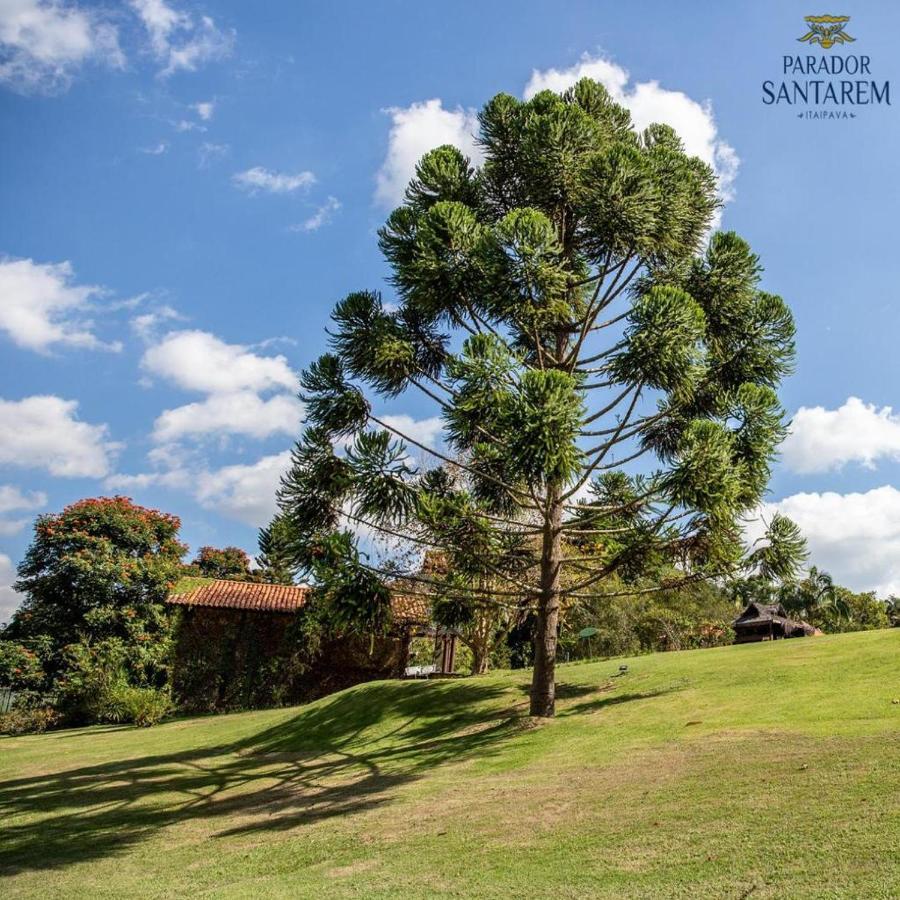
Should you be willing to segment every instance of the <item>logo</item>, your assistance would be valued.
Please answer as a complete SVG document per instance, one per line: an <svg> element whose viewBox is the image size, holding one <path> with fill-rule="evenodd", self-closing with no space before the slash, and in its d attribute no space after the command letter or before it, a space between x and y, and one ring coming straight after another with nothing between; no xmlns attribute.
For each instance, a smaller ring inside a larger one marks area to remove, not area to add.
<svg viewBox="0 0 900 900"><path fill-rule="evenodd" d="M853 53L850 47L857 39L845 32L850 16L817 15L804 17L809 30L795 41L806 45L804 54L797 49L781 56L780 75L762 82L762 103L768 106L789 108L798 119L815 120L853 120L875 106L891 106L891 81L880 76L877 64L870 55ZM831 51L838 45L851 52Z"/></svg>
<svg viewBox="0 0 900 900"><path fill-rule="evenodd" d="M821 15L819 16L808 16L804 18L810 29L797 41L811 44L818 44L825 50L829 49L836 44L855 42L855 39L843 31L850 17L844 16Z"/></svg>

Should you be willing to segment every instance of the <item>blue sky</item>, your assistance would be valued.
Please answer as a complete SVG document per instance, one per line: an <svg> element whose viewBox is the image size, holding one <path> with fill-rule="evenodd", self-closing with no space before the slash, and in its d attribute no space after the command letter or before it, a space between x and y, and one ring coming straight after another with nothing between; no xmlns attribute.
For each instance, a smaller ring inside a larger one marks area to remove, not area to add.
<svg viewBox="0 0 900 900"><path fill-rule="evenodd" d="M782 55L827 52L798 43L809 8L792 3L680 3L600 3L239 3L160 0L108 3L0 0L0 441L0 604L10 609L12 570L27 545L32 516L86 496L120 492L179 515L190 546L235 544L254 552L256 529L271 512L274 485L299 425L295 373L321 352L332 303L351 290L383 287L384 268L374 238L416 155L433 144L454 141L467 148L473 111L498 90L517 94L590 74L607 79L636 117L667 116L692 149L710 160L729 183L722 225L747 237L765 265L764 287L787 298L798 321L798 369L781 394L796 423L773 479L770 504L794 516L808 534L814 561L857 589L900 590L900 414L896 414L898 308L894 297L900 266L895 244L900 135L896 105L862 107L851 120L804 120L791 108L763 105L761 83L781 79ZM873 78L900 87L895 41L900 19L897 4L868 2L841 9L857 42L828 52L869 55ZM403 397L381 411L401 417L427 441L439 440L433 409Z"/></svg>

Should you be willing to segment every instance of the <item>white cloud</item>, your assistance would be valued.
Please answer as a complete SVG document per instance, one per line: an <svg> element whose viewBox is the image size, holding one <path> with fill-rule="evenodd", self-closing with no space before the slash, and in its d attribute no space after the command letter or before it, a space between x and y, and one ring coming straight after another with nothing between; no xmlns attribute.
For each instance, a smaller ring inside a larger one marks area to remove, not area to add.
<svg viewBox="0 0 900 900"><path fill-rule="evenodd" d="M27 518L20 518L18 519L0 519L0 536L5 537L11 536L17 534L23 530L30 520Z"/></svg>
<svg viewBox="0 0 900 900"><path fill-rule="evenodd" d="M145 351L141 364L145 372L162 378L184 389L207 394L203 400L166 410L157 419L154 426L154 440L164 444L205 436L231 434L260 438L280 433L294 435L299 431L303 407L295 396L300 382L283 355L261 355L242 345L228 344L210 333L199 331L176 331L168 334ZM155 322L145 322L146 316L134 320L138 333L148 334ZM273 396L265 398L260 395L272 392Z"/></svg>
<svg viewBox="0 0 900 900"><path fill-rule="evenodd" d="M161 0L131 0L131 5L140 18L149 33L151 44L155 53L160 56L165 56L168 52L170 35L178 29L187 29L190 25L190 17L186 14L178 12Z"/></svg>
<svg viewBox="0 0 900 900"><path fill-rule="evenodd" d="M9 519L7 518L0 518L0 536L5 537L11 536L20 533L29 523L30 519L26 517L24 518Z"/></svg>
<svg viewBox="0 0 900 900"><path fill-rule="evenodd" d="M188 471L180 469L173 469L168 471L164 471L129 474L118 473L111 475L104 480L104 486L107 490L131 492L136 490L145 489L151 486L158 486L180 490L189 490L191 486L191 475Z"/></svg>
<svg viewBox="0 0 900 900"><path fill-rule="evenodd" d="M119 47L116 28L107 22L102 21L97 13L57 0L1 0L0 5L0 80L21 91L52 91L65 89L81 65L92 60L117 68L124 66L125 59Z"/></svg>
<svg viewBox="0 0 900 900"><path fill-rule="evenodd" d="M94 425L79 421L76 417L78 402L53 396L32 396L19 401L7 401L0 399L0 464L29 468L45 469L52 475L64 477L103 477L109 472L111 461L122 445L109 441L107 425Z"/></svg>
<svg viewBox="0 0 900 900"><path fill-rule="evenodd" d="M436 448L442 432L443 424L441 417L433 417L417 420L406 414L390 414L377 417L388 426L398 431L421 444L431 448ZM418 452L415 447L411 445L410 450L414 452Z"/></svg>
<svg viewBox="0 0 900 900"><path fill-rule="evenodd" d="M24 598L21 594L17 593L12 586L16 579L16 571L11 559L5 554L0 553L0 623L9 622L12 614Z"/></svg>
<svg viewBox="0 0 900 900"><path fill-rule="evenodd" d="M268 193L279 194L291 193L302 188L307 190L316 180L314 174L309 171L303 171L294 174L280 173L257 166L244 171L234 174L232 180L236 186L253 194L263 191Z"/></svg>
<svg viewBox="0 0 900 900"><path fill-rule="evenodd" d="M212 160L225 156L229 151L231 145L225 144L218 144L210 142L203 142L198 149L199 163L201 168L205 168Z"/></svg>
<svg viewBox="0 0 900 900"><path fill-rule="evenodd" d="M277 510L275 496L282 476L290 464L290 451L263 457L253 464L242 464L226 466L217 470L202 472L197 479L195 497L203 506L255 527L265 525Z"/></svg>
<svg viewBox="0 0 900 900"><path fill-rule="evenodd" d="M733 199L733 184L740 162L733 148L720 138L710 102L697 102L682 92L662 88L657 81L631 82L629 73L622 67L606 59L592 57L586 54L572 67L565 69L534 70L524 92L524 98L529 99L542 90L564 91L582 78L591 78L603 84L615 101L629 109L636 129L641 130L653 123L667 124L674 128L681 138L688 153L699 157L713 168L718 176L720 194L725 201Z"/></svg>
<svg viewBox="0 0 900 900"><path fill-rule="evenodd" d="M888 484L862 493L811 492L796 494L763 506L763 516L768 520L776 510L797 522L808 542L811 563L829 572L838 583L856 590L876 590L880 596L900 593L900 491Z"/></svg>
<svg viewBox="0 0 900 900"><path fill-rule="evenodd" d="M143 154L156 156L165 154L168 149L168 144L164 141L163 141L151 146L140 148L140 152L145 153Z"/></svg>
<svg viewBox="0 0 900 900"><path fill-rule="evenodd" d="M34 510L46 505L48 499L45 493L38 491L31 492L26 495L17 487L10 485L0 485L0 515L17 510Z"/></svg>
<svg viewBox="0 0 900 900"><path fill-rule="evenodd" d="M165 411L158 417L154 425L154 439L161 442L173 442L189 436L198 437L203 435L232 433L261 439L271 435L281 433L296 436L300 429L303 408L299 401L291 395L281 393L265 400L253 391L246 390L233 393L213 394L204 400Z"/></svg>
<svg viewBox="0 0 900 900"><path fill-rule="evenodd" d="M786 466L793 471L805 474L838 469L851 461L872 469L879 458L900 460L900 416L887 406L878 409L874 404L866 404L860 398L850 396L838 409L828 410L821 406L800 408L793 419L790 432L781 446L781 455Z"/></svg>
<svg viewBox="0 0 900 900"><path fill-rule="evenodd" d="M158 328L165 322L185 319L179 312L169 305L162 305L158 309L133 317L130 323L133 331L143 340L149 342L156 339Z"/></svg>
<svg viewBox="0 0 900 900"><path fill-rule="evenodd" d="M39 264L30 259L0 259L0 328L8 334L17 345L37 352L47 352L55 343L91 349L120 350L121 344L101 342L93 332L93 322L85 315L90 311L92 299L104 295L104 290L96 286L75 284L72 265L67 261L56 264Z"/></svg>
<svg viewBox="0 0 900 900"><path fill-rule="evenodd" d="M313 215L298 225L289 226L291 231L304 232L308 233L316 231L324 225L330 222L336 212L341 209L341 204L335 197L329 196L325 204L319 207Z"/></svg>
<svg viewBox="0 0 900 900"><path fill-rule="evenodd" d="M423 155L438 146L449 144L457 147L477 165L484 157L474 139L479 127L475 111L462 109L444 110L441 99L432 99L403 108L394 107L386 110L392 120L386 157L377 176L376 201L387 207L393 207L402 202L407 184L414 174L415 166Z"/></svg>
<svg viewBox="0 0 900 900"><path fill-rule="evenodd" d="M193 121L184 119L172 123L176 131L181 132L192 132L194 131L202 133L207 131L207 128L203 125Z"/></svg>
<svg viewBox="0 0 900 900"><path fill-rule="evenodd" d="M212 18L203 15L197 21L189 13L178 10L163 0L131 0L130 4L141 20L148 33L153 54L162 65L158 76L167 77L179 71L195 71L201 64L228 56L234 47L235 32L219 30Z"/></svg>
<svg viewBox="0 0 900 900"><path fill-rule="evenodd" d="M38 509L46 505L48 497L44 492L32 492L26 496L18 487L10 485L0 485L0 535L7 536L17 533L28 524L29 518L7 519L5 515L12 512L31 511Z"/></svg>
<svg viewBox="0 0 900 900"><path fill-rule="evenodd" d="M199 459L197 453L181 444L168 444L155 447L149 451L147 455L153 471L134 474L117 473L109 476L104 480L104 485L107 490L128 492L153 486L160 486L189 493L195 485L194 475L198 468L202 468L202 463Z"/></svg>
<svg viewBox="0 0 900 900"><path fill-rule="evenodd" d="M299 388L299 382L284 356L261 356L251 352L245 346L226 343L212 334L197 330L187 330L168 333L161 342L147 349L141 361L143 370L165 379L182 388L207 393L232 393L244 390L261 391L278 388L295 391Z"/></svg>
<svg viewBox="0 0 900 900"><path fill-rule="evenodd" d="M204 101L192 104L191 108L195 111L199 118L204 121L208 121L212 119L215 109L215 101Z"/></svg>

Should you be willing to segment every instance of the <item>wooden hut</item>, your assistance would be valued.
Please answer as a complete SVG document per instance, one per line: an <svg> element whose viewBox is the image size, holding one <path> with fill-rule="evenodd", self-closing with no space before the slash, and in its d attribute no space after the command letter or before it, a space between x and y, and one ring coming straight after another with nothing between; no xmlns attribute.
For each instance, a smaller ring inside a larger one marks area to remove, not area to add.
<svg viewBox="0 0 900 900"><path fill-rule="evenodd" d="M733 623L736 644L816 635L822 633L807 622L791 619L781 603L767 604L751 601Z"/></svg>

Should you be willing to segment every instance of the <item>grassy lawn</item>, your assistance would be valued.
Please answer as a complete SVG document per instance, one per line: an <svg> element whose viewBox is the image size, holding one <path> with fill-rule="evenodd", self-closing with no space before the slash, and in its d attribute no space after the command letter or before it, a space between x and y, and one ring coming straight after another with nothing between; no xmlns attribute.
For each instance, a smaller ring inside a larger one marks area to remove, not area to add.
<svg viewBox="0 0 900 900"><path fill-rule="evenodd" d="M526 718L528 672L444 682L382 682L361 686L302 708L180 720L149 730L103 727L0 740L0 893L4 897L534 897L897 898L900 889L900 704L900 630L636 657L623 677L615 677L620 661L562 666L559 718L536 727Z"/></svg>

